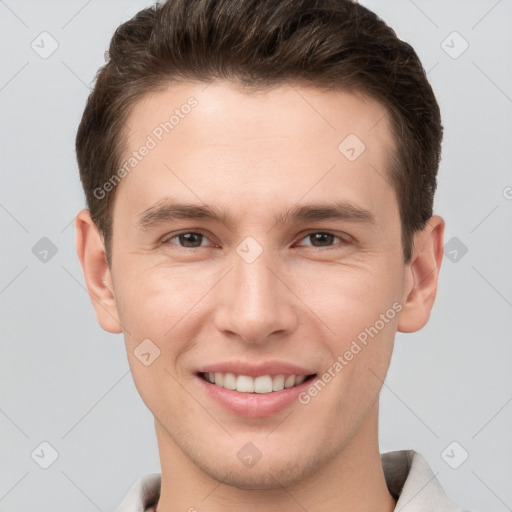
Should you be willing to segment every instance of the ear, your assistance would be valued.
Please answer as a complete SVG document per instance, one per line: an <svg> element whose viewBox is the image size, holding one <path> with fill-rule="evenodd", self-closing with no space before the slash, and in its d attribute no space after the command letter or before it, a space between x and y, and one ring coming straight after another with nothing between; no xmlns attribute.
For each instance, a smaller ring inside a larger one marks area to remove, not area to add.
<svg viewBox="0 0 512 512"><path fill-rule="evenodd" d="M76 242L76 249L84 275L88 291L97 316L98 322L105 331L112 333L121 333L122 329L115 301L111 273L107 263L103 239L96 225L92 219L89 210L85 209L78 213L75 220Z"/></svg>
<svg viewBox="0 0 512 512"><path fill-rule="evenodd" d="M433 216L428 221L425 228L414 236L413 252L412 257L405 270L405 281L406 285L402 302L403 309L401 311L397 329L401 332L414 332L419 330L426 324L429 319L436 295L439 272L443 257L444 220L438 216Z"/></svg>

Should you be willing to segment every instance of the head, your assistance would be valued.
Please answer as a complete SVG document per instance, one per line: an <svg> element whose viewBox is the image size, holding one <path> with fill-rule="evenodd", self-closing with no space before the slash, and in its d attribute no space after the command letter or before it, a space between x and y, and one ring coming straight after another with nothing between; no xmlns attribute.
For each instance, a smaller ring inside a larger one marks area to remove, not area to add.
<svg viewBox="0 0 512 512"><path fill-rule="evenodd" d="M108 61L100 70L77 133L76 151L88 208L77 216L77 248L99 321L106 331L124 333L129 361L138 390L155 417L160 443L178 447L191 464L217 479L240 487L261 488L276 486L267 473L271 467L282 486L300 480L335 458L356 438L373 432L378 395L390 361L395 331L414 332L427 322L434 299L442 251L443 221L432 214L442 136L439 108L416 52L373 13L351 0L240 0L173 0L144 10L117 29L110 44ZM241 363L238 374L282 375L285 362L309 378L292 404L273 412L252 404L234 412L213 399L203 373ZM246 468L236 453L250 442L263 455L257 466Z"/></svg>

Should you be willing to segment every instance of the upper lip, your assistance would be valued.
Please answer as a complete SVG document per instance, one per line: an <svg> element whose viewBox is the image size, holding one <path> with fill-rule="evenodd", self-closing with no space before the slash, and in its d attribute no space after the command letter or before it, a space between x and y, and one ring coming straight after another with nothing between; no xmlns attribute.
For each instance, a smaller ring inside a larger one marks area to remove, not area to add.
<svg viewBox="0 0 512 512"><path fill-rule="evenodd" d="M286 362L274 360L270 360L257 363L251 363L240 361L228 361L210 364L202 367L198 370L198 373L232 373L236 375L244 375L254 377L265 375L302 375L307 376L316 373L309 368L302 367Z"/></svg>

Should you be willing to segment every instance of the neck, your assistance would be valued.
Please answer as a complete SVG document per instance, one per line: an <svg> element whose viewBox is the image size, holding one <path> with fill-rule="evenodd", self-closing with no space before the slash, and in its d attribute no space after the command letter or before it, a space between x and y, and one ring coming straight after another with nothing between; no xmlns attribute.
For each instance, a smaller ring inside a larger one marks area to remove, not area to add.
<svg viewBox="0 0 512 512"><path fill-rule="evenodd" d="M189 460L157 420L155 422L162 472L162 483L157 512L189 511L194 512L242 512L262 510L269 512L304 512L354 512L352 511L393 512L397 501L389 494L382 468L378 443L378 401L376 403L357 432L336 456L317 471L294 485L280 488L278 481L275 488L265 489L243 489L227 485L211 478Z"/></svg>

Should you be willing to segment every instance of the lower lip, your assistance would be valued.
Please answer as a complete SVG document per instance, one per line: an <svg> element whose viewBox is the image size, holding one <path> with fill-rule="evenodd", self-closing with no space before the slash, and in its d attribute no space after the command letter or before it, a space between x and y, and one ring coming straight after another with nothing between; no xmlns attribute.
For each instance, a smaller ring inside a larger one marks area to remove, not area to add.
<svg viewBox="0 0 512 512"><path fill-rule="evenodd" d="M311 379L307 379L302 383L296 386L278 391L264 394L256 393L244 393L234 390L230 390L211 383L199 376L197 376L206 393L225 408L241 416L252 418L268 417L281 411L290 405L304 389L308 387Z"/></svg>

